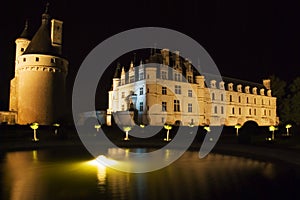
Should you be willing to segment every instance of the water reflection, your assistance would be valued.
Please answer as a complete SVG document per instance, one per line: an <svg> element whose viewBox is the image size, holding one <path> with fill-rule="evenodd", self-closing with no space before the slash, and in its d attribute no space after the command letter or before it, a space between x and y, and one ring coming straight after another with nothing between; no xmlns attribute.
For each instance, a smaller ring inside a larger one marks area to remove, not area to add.
<svg viewBox="0 0 300 200"><path fill-rule="evenodd" d="M79 153L73 149L71 150L62 152L59 150L44 150L20 152L11 152L6 154L5 158L1 164L1 187L5 190L1 199L10 199L14 200L25 199L92 199L184 199L216 199L233 198L240 199L251 198L256 199L259 197L265 196L269 199L273 197L292 195L296 186L291 185L297 180L292 173L269 162L261 162L256 160L218 154L210 154L205 158L200 160L197 152L188 151L181 158L171 165L163 169L149 173L133 174L117 171L98 162L91 161L89 155L78 157L70 156ZM108 154L118 154L118 149L108 149ZM110 157L100 156L98 160L108 162ZM133 151L129 149L122 151L120 157L126 157L126 152ZM168 159L169 154L173 151L165 151L165 159ZM136 151L142 152L147 151L146 149L136 149ZM112 161L111 164L117 164Z"/></svg>

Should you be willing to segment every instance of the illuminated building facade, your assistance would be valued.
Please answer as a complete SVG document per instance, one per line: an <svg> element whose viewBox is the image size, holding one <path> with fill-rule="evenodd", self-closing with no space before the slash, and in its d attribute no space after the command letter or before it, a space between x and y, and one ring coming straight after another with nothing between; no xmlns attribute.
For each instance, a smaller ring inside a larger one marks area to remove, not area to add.
<svg viewBox="0 0 300 200"><path fill-rule="evenodd" d="M46 10L42 15L42 22L38 30L30 40L29 28L27 23L20 37L16 39L15 72L15 76L11 81L9 110L11 114L8 123L13 124L29 124L36 122L42 125L50 125L54 123L59 122L64 114L65 104L65 84L68 68L68 61L62 57L62 29L63 21L52 19L48 13L48 4Z"/></svg>
<svg viewBox="0 0 300 200"><path fill-rule="evenodd" d="M186 59L184 60L179 56L179 52L170 53L168 49L163 49L158 53L154 53L145 63L135 67L133 61L126 73L124 66L121 71L118 67L114 76L112 89L109 93L109 103L107 111L107 124L111 125L113 116L119 116L129 111L135 111L135 122L139 124L159 126L166 124L189 126L193 125L206 126L208 125L215 126L223 125L228 126L242 125L248 121L254 121L260 126L266 126L275 125L279 122L276 112L276 97L271 96L270 80L263 80L262 84L254 83L230 78L222 77L222 79L209 75L203 76L195 71L190 61Z"/></svg>

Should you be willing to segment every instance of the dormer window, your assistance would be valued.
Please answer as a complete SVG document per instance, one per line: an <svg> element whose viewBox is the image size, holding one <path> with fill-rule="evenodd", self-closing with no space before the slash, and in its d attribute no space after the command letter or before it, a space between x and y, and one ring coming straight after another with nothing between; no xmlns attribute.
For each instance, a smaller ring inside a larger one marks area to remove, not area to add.
<svg viewBox="0 0 300 200"><path fill-rule="evenodd" d="M248 93L250 93L250 87L248 86L245 87L245 92Z"/></svg>
<svg viewBox="0 0 300 200"><path fill-rule="evenodd" d="M228 90L231 91L233 90L233 83L229 83L228 86Z"/></svg>
<svg viewBox="0 0 300 200"><path fill-rule="evenodd" d="M222 80L219 84L219 88L222 89L224 89L224 82Z"/></svg>
<svg viewBox="0 0 300 200"><path fill-rule="evenodd" d="M211 88L216 88L216 81L215 80L211 80L210 84L211 86Z"/></svg>
<svg viewBox="0 0 300 200"><path fill-rule="evenodd" d="M242 92L242 85L240 84L238 85L237 86L237 90L238 92Z"/></svg>

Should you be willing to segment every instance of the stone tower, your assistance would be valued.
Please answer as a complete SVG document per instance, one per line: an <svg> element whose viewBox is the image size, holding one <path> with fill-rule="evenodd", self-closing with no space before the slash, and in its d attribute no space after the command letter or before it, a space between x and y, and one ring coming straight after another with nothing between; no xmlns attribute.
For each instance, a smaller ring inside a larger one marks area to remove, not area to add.
<svg viewBox="0 0 300 200"><path fill-rule="evenodd" d="M45 11L42 15L42 22L38 30L30 41L28 31L28 24L26 23L24 31L16 41L15 77L11 80L10 101L10 111L16 112L17 115L16 124L28 124L36 122L42 125L49 125L60 122L65 114L65 92L66 78L68 70L68 61L62 57L62 21L56 20L51 18L48 12L48 4Z"/></svg>

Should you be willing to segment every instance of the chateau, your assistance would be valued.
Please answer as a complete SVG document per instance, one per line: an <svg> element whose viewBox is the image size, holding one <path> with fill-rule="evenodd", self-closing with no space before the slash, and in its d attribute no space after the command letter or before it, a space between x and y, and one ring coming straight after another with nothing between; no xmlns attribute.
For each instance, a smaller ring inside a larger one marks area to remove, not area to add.
<svg viewBox="0 0 300 200"><path fill-rule="evenodd" d="M263 80L261 84L244 81L223 77L220 78L212 75L200 75L194 68L189 60L181 58L178 51L172 53L167 49L164 49L151 55L144 65L143 63L135 67L132 61L128 70L122 69L118 66L114 76L112 89L109 93L109 103L107 111L107 124L111 125L113 116L115 121L120 121L119 117L125 116L128 111L134 111L135 123L139 124L148 125L161 126L165 124L189 126L193 125L200 126L217 126L222 125L229 126L242 125L248 121L254 121L260 126L269 126L278 124L278 118L276 114L276 97L272 97L270 86L270 80Z"/></svg>
<svg viewBox="0 0 300 200"><path fill-rule="evenodd" d="M22 125L29 124L36 122L42 125L50 125L59 122L62 118L64 114L65 102L65 83L68 70L68 61L62 57L62 21L51 18L48 12L48 4L45 11L42 15L42 21L39 28L31 39L28 27L28 23L26 23L25 27L19 38L16 39L15 70L15 75L10 84L10 95L9 112L0 112L0 121L10 124L18 124Z"/></svg>

